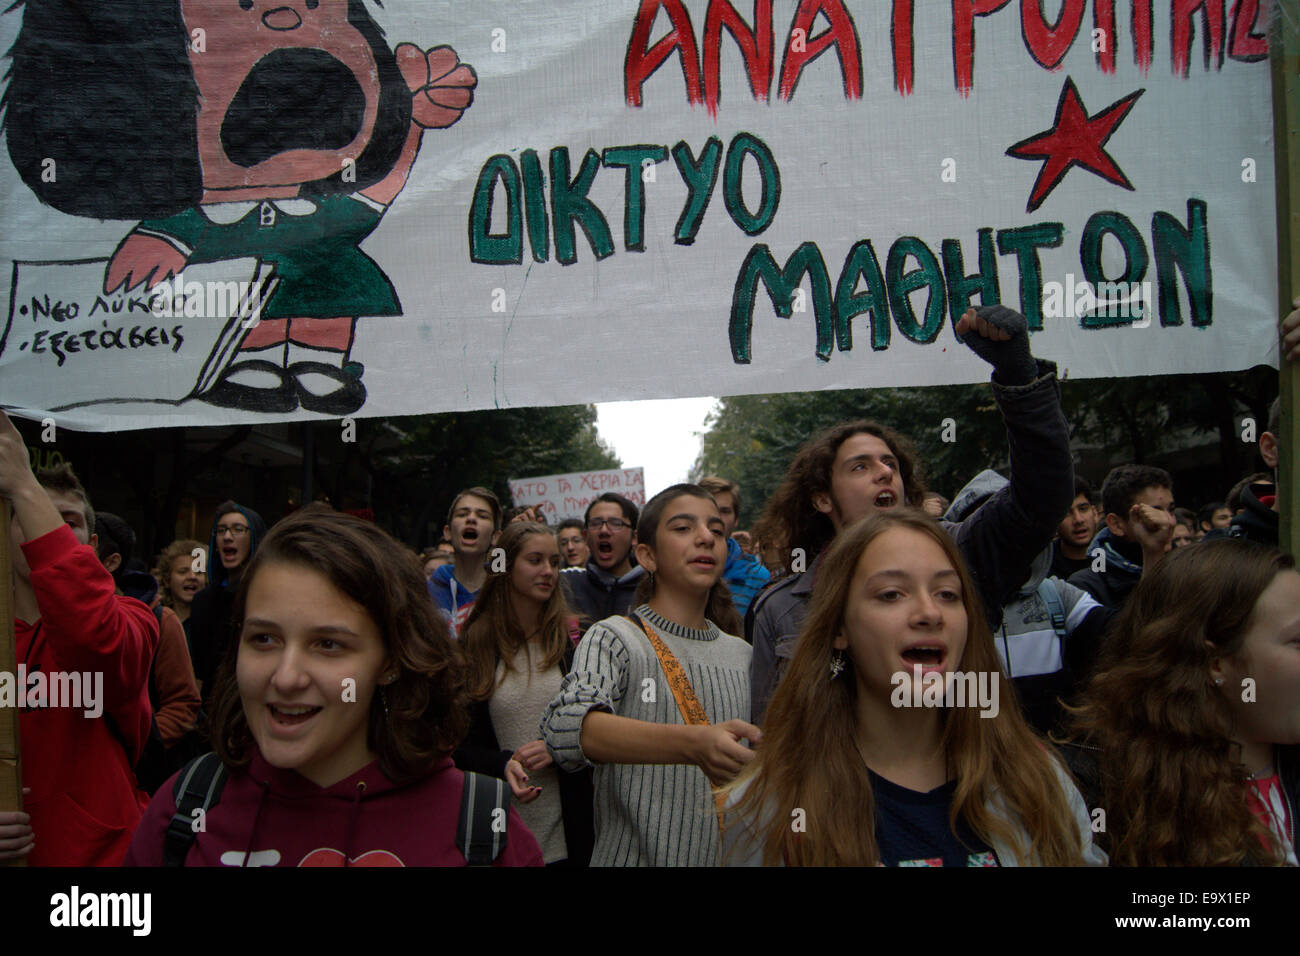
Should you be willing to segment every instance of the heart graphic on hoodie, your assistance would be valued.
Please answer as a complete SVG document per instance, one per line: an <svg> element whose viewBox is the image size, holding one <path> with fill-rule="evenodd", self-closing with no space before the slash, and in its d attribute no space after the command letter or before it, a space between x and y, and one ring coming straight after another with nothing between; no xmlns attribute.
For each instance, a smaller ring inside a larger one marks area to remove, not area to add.
<svg viewBox="0 0 1300 956"><path fill-rule="evenodd" d="M404 867L404 863L394 854L386 850L372 850L349 860L349 865L361 867ZM298 867L343 867L345 858L342 852L329 848L320 848L310 852L299 862Z"/></svg>

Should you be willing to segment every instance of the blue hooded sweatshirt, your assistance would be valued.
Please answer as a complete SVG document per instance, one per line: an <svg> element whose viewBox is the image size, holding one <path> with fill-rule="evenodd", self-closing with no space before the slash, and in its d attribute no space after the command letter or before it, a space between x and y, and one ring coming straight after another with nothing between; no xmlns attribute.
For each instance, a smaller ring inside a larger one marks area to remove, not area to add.
<svg viewBox="0 0 1300 956"><path fill-rule="evenodd" d="M454 564L447 564L437 568L428 582L428 590L435 603L449 623L453 638L458 639L479 592L469 590L454 577Z"/></svg>

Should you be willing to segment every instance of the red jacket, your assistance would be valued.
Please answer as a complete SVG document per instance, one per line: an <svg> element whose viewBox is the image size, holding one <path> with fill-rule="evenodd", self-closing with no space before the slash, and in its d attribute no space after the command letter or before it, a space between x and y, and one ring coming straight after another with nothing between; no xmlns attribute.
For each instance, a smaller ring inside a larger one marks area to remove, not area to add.
<svg viewBox="0 0 1300 956"><path fill-rule="evenodd" d="M30 678L33 673L101 675L101 716L87 716L88 707L23 708L19 717L23 784L33 792L23 801L35 834L35 845L27 861L32 865L116 866L121 862L148 799L139 789L132 769L149 734L152 716L148 695L148 676L159 636L156 618L143 602L115 594L114 582L89 546L80 544L66 525L22 545L41 618L34 624L16 620L16 660ZM84 695L93 693L83 680Z"/></svg>
<svg viewBox="0 0 1300 956"><path fill-rule="evenodd" d="M256 751L248 767L229 776L217 804L206 813L203 832L198 832L186 858L186 866L463 866L467 863L456 842L464 775L446 757L427 778L399 787L382 774L376 760L332 787L321 788L292 770L273 768ZM155 793L124 862L126 866L163 866L165 831L176 811L173 776ZM507 823L507 844L495 866L543 866L543 858L537 843L512 806Z"/></svg>
<svg viewBox="0 0 1300 956"><path fill-rule="evenodd" d="M164 607L161 611L162 625L157 651L153 665L152 680L156 702L155 719L162 744L170 748L194 728L200 707L200 699L182 623L172 609Z"/></svg>

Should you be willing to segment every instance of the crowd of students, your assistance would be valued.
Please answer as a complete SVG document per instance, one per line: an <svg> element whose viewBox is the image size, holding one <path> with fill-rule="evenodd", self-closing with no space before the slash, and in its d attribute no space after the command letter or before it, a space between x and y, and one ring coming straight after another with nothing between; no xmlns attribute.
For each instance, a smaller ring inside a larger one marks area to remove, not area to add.
<svg viewBox="0 0 1300 956"><path fill-rule="evenodd" d="M1195 513L1177 510L1169 473L1143 464L1113 468L1097 495L1074 471L1054 364L1032 356L1024 316L995 305L963 314L956 331L992 368L992 392L1007 430L1008 475L984 471L949 499L925 488L923 463L902 433L870 420L833 425L800 448L751 531L737 531L741 487L716 476L662 490L642 507L610 492L555 529L532 507L506 510L488 487L468 487L451 501L439 546L418 555L369 522L313 504L272 525L234 500L218 505L209 542L174 541L145 574L126 523L95 510L69 467L34 475L17 430L0 414L0 495L13 501L17 655L27 672L103 674L103 713L29 703L20 715L26 811L0 814L0 856L47 865L544 865L569 866L836 865L934 866L1294 864L1300 770L1300 572L1278 546L1276 471L1283 453L1277 402L1258 446L1267 470ZM1300 309L1284 328L1284 354L1300 353Z"/></svg>

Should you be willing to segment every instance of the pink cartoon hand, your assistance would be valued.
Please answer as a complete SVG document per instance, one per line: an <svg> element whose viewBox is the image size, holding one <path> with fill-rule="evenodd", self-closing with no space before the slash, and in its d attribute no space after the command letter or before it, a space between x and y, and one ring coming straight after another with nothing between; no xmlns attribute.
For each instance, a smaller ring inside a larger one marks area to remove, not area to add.
<svg viewBox="0 0 1300 956"><path fill-rule="evenodd" d="M455 50L448 46L440 46L424 51L414 44L402 42L394 51L404 78L413 95L413 122L424 129L446 128L458 121L463 113L472 104L477 78L472 66L461 64Z"/></svg>
<svg viewBox="0 0 1300 956"><path fill-rule="evenodd" d="M142 283L148 283L147 288L152 289L184 269L187 259L175 247L161 239L132 233L126 237L115 252L109 263L104 284L105 294L110 293L125 285L125 290L129 291Z"/></svg>

